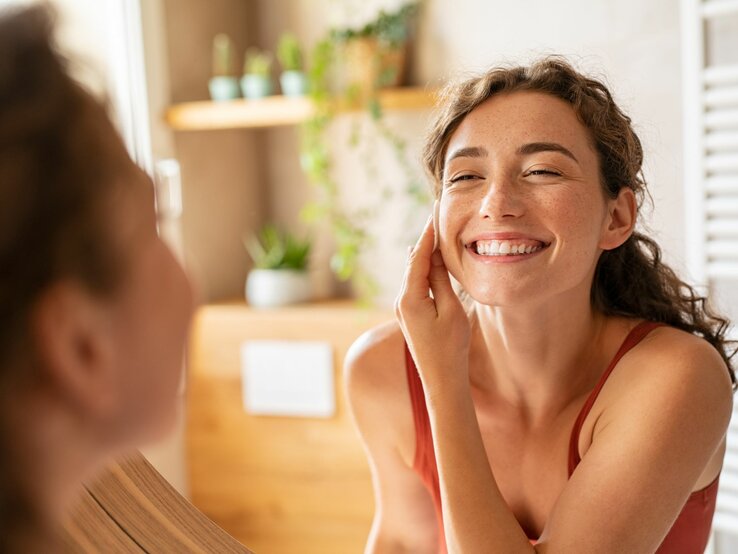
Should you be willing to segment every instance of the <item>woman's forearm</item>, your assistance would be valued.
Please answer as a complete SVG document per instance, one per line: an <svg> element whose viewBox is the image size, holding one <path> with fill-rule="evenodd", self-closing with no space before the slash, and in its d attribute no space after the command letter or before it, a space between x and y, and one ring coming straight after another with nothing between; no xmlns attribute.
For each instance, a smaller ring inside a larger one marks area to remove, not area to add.
<svg viewBox="0 0 738 554"><path fill-rule="evenodd" d="M462 553L496 552L515 553L531 553L535 551L501 494L493 476L482 439L468 383L457 384L458 390L444 389L441 394L429 395L427 399L441 491L445 535L449 552Z"/></svg>

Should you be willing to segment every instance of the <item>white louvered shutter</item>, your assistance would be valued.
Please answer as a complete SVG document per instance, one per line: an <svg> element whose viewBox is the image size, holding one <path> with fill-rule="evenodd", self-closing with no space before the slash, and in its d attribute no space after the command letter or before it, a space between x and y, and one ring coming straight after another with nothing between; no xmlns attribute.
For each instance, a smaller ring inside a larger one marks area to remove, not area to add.
<svg viewBox="0 0 738 554"><path fill-rule="evenodd" d="M733 321L738 321L738 0L682 0L683 82L684 108L684 149L687 263L692 277L702 292L707 292ZM729 431L728 447L722 472L713 529L713 537L707 552L718 554L738 551L738 426L737 405ZM731 43L720 47L719 40Z"/></svg>

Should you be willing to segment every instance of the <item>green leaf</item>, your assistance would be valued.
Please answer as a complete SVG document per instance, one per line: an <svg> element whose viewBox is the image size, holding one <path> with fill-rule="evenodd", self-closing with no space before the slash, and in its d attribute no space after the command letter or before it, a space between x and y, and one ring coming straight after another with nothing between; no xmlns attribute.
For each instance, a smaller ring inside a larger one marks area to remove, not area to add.
<svg viewBox="0 0 738 554"><path fill-rule="evenodd" d="M373 121L377 121L381 119L383 115L382 107L377 97L374 97L369 100L368 105L368 110Z"/></svg>
<svg viewBox="0 0 738 554"><path fill-rule="evenodd" d="M272 225L265 225L257 235L243 241L249 254L252 258L257 268L266 269L293 269L302 270L307 267L311 246L311 242L307 240L299 240L288 232L284 232Z"/></svg>
<svg viewBox="0 0 738 554"><path fill-rule="evenodd" d="M302 52L297 38L292 33L283 33L280 38L277 49L277 56L284 71L298 71L302 69Z"/></svg>
<svg viewBox="0 0 738 554"><path fill-rule="evenodd" d="M326 207L316 202L311 202L302 207L300 214L300 219L307 223L314 223L327 216L327 212Z"/></svg>
<svg viewBox="0 0 738 554"><path fill-rule="evenodd" d="M338 252L330 258L330 267L340 281L347 281L354 275L355 266L352 259Z"/></svg>

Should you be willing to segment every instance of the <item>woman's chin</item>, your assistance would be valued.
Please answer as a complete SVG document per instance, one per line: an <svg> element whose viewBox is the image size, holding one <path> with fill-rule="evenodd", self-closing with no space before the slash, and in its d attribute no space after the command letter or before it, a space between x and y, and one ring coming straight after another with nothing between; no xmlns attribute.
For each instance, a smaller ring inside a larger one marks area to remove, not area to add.
<svg viewBox="0 0 738 554"><path fill-rule="evenodd" d="M468 296L478 304L494 307L520 307L527 303L531 295L523 292L519 288L509 289L500 287L496 288L486 286L484 287L463 288Z"/></svg>

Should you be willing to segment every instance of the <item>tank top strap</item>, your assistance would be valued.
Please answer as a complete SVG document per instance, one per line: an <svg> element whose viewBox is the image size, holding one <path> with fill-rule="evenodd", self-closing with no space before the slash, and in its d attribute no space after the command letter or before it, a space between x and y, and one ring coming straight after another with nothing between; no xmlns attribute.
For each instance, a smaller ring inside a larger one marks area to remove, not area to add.
<svg viewBox="0 0 738 554"><path fill-rule="evenodd" d="M578 415L572 430L570 440L568 462L568 474L570 478L576 466L581 460L578 449L579 437L583 423L589 413L606 381L621 358L634 347L654 329L665 324L663 323L647 321L643 321L632 329L626 337L623 343L589 395Z"/></svg>
<svg viewBox="0 0 738 554"><path fill-rule="evenodd" d="M405 354L405 366L415 428L416 445L413 465L416 470L423 471L427 469L423 466L427 461L427 453L428 449L433 450L431 428L425 398L423 386L415 364L406 342L404 346Z"/></svg>

